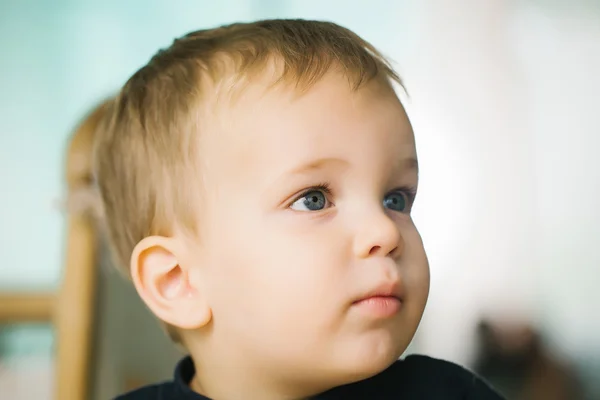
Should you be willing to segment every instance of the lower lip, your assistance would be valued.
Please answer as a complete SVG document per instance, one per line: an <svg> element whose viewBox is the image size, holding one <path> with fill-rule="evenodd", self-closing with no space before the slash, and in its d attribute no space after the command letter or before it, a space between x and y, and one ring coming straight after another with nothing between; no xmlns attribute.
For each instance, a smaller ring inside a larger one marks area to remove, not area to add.
<svg viewBox="0 0 600 400"><path fill-rule="evenodd" d="M378 318L389 318L398 313L401 307L401 301L397 298L389 296L376 296L368 298L353 303L353 306L373 317Z"/></svg>

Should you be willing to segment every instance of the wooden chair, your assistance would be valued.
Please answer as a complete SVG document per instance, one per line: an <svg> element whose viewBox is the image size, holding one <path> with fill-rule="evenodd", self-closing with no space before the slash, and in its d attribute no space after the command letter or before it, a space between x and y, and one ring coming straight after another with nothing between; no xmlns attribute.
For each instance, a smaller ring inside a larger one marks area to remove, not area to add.
<svg viewBox="0 0 600 400"><path fill-rule="evenodd" d="M55 331L56 357L54 398L62 400L83 400L88 398L90 370L90 363L96 280L97 235L93 217L88 207L70 207L67 218L66 247L62 283L56 292L46 293L0 293L0 323L7 324L29 322L41 322L51 324ZM94 131L107 105L103 104L86 117L76 130L69 144L67 153L66 174L69 203L82 204L75 199L89 198L91 177L90 155Z"/></svg>
<svg viewBox="0 0 600 400"><path fill-rule="evenodd" d="M79 125L70 139L67 151L65 175L68 189L66 241L61 284L58 290L52 293L0 293L0 323L42 322L51 324L55 332L55 375L54 400L82 400L111 398L125 390L147 383L168 378L172 373L173 366L181 355L140 300L131 284L127 282L112 268L98 223L98 199L92 185L92 151L94 135L101 120L108 107L107 101L94 109Z"/></svg>

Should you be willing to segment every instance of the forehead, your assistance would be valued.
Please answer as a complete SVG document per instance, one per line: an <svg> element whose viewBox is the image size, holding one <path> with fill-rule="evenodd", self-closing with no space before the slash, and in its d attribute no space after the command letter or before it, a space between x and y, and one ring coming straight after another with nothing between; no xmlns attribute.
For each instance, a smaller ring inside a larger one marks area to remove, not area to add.
<svg viewBox="0 0 600 400"><path fill-rule="evenodd" d="M343 75L331 72L327 74L306 92L300 94L288 86L271 87L268 79L251 83L236 100L228 105L222 104L215 116L216 127L205 139L206 156L215 169L232 168L231 162L244 166L244 174L260 169L281 171L300 163L323 158L334 158L358 160L374 160L391 165L402 160L416 158L413 132L406 113L392 89L378 82L370 83L355 91L351 90L348 81Z"/></svg>

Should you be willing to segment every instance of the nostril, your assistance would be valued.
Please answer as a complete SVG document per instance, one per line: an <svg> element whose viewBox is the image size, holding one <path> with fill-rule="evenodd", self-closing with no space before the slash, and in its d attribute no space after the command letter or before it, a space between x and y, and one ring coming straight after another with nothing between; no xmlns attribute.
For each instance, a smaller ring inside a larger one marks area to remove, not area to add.
<svg viewBox="0 0 600 400"><path fill-rule="evenodd" d="M379 252L381 251L381 246L376 245L378 246L373 246L370 250L369 255L375 255Z"/></svg>
<svg viewBox="0 0 600 400"><path fill-rule="evenodd" d="M376 245L371 248L369 254L371 256L376 255L383 252L383 250L382 246ZM388 256L393 254L398 250L398 246L395 247L390 250L390 251L385 254L380 254L383 256Z"/></svg>
<svg viewBox="0 0 600 400"><path fill-rule="evenodd" d="M369 256L373 256L383 252L383 250L382 246L377 245L372 247L371 248L369 252ZM400 246L395 246L397 247L393 247L390 251L385 254L380 254L383 256L389 256L393 255L399 250Z"/></svg>

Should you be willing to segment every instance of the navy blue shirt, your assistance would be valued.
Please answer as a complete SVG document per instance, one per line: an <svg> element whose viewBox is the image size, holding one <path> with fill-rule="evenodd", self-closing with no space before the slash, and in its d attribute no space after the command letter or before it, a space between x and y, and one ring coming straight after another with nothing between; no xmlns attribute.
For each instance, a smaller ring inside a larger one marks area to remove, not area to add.
<svg viewBox="0 0 600 400"><path fill-rule="evenodd" d="M375 376L362 381L335 388L314 397L314 400L350 400L357 399L380 400L405 399L416 400L503 400L503 398L482 380L467 370L453 363L418 355L412 355L396 362L387 369ZM211 400L206 397L196 393L190 389L189 384L195 373L194 365L190 357L185 357L178 365L175 372L174 380L141 388L118 397L114 400Z"/></svg>

